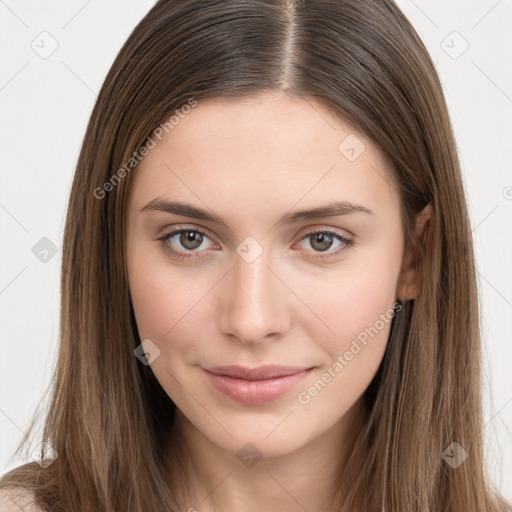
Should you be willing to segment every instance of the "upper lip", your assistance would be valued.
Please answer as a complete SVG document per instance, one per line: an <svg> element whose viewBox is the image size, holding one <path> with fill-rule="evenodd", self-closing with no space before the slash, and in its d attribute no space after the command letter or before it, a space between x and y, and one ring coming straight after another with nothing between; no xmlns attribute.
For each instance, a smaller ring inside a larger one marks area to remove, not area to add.
<svg viewBox="0 0 512 512"><path fill-rule="evenodd" d="M248 380L261 380L285 376L296 374L302 372L311 368L312 367L283 366L267 365L254 368L248 368L235 365L230 366L223 366L207 367L203 370L219 375L223 375Z"/></svg>

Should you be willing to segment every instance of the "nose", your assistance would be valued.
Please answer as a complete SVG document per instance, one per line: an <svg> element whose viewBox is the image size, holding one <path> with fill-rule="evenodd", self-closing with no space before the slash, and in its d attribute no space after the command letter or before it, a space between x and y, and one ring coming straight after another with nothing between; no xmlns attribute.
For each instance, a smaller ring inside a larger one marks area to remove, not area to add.
<svg viewBox="0 0 512 512"><path fill-rule="evenodd" d="M253 344L257 342L273 340L281 335L288 327L289 317L287 313L286 300L290 298L291 292L277 275L265 251L254 261L249 263L235 253L233 267L226 278L221 299L220 329L224 334L236 337L240 342Z"/></svg>

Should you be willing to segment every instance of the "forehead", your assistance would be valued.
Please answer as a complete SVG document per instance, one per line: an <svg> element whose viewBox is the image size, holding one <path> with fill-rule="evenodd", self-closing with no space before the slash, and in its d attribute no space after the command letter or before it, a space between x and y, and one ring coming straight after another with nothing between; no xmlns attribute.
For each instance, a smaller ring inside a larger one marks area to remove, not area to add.
<svg viewBox="0 0 512 512"><path fill-rule="evenodd" d="M256 97L241 99L211 98L201 100L175 123L167 126L161 141L154 137L156 144L136 167L131 185L133 201L139 205L157 196L197 198L207 198L225 208L227 198L238 207L260 202L263 198L270 204L284 202L291 208L299 199L304 207L309 202L344 199L349 200L370 201L375 208L388 205L398 200L392 174L378 149L362 133L332 113L328 108L310 97L293 98L281 93L267 93Z"/></svg>

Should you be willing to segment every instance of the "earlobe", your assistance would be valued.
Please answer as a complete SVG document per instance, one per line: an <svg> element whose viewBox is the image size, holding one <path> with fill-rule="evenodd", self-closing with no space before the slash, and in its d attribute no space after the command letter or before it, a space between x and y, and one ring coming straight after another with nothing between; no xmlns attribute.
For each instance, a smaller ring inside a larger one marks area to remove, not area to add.
<svg viewBox="0 0 512 512"><path fill-rule="evenodd" d="M421 290L421 285L419 275L419 262L416 254L413 253L413 248L409 247L406 255L402 273L399 279L396 296L398 300L404 301L415 299ZM429 202L422 211L416 215L416 220L414 232L415 241L418 245L424 243L424 239L433 214L432 206Z"/></svg>

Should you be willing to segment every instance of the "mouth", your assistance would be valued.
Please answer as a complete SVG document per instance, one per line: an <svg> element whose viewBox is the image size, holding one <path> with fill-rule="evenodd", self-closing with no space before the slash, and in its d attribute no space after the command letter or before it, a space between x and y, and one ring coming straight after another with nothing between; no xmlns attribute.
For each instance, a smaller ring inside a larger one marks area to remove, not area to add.
<svg viewBox="0 0 512 512"><path fill-rule="evenodd" d="M252 369L238 366L218 366L203 369L213 386L225 396L236 402L248 405L257 405L277 399L293 388L308 375L313 371L314 367L268 366L264 366Z"/></svg>

